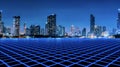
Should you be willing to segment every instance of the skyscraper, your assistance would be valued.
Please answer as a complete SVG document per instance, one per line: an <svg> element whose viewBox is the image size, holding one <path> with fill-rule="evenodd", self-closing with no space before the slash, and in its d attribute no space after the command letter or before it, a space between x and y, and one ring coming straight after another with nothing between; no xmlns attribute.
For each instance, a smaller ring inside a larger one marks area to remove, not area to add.
<svg viewBox="0 0 120 67"><path fill-rule="evenodd" d="M73 25L71 25L70 30L70 31L71 34L69 35L74 36L75 36L75 26Z"/></svg>
<svg viewBox="0 0 120 67"><path fill-rule="evenodd" d="M96 35L97 37L101 36L102 32L102 26L98 26L96 24L95 28L95 32L94 30L95 37Z"/></svg>
<svg viewBox="0 0 120 67"><path fill-rule="evenodd" d="M120 34L120 9L118 9L118 13L117 24L117 32L115 33Z"/></svg>
<svg viewBox="0 0 120 67"><path fill-rule="evenodd" d="M94 33L95 27L95 18L92 13L90 16L90 33Z"/></svg>
<svg viewBox="0 0 120 67"><path fill-rule="evenodd" d="M30 28L26 28L26 33L25 34L26 36L30 36L31 35L31 31Z"/></svg>
<svg viewBox="0 0 120 67"><path fill-rule="evenodd" d="M40 26L38 25L31 25L30 28L30 32L32 36L39 35L40 35Z"/></svg>
<svg viewBox="0 0 120 67"><path fill-rule="evenodd" d="M48 36L56 36L56 14L52 14L52 15L47 16L47 25L46 23L47 27L47 30Z"/></svg>
<svg viewBox="0 0 120 67"><path fill-rule="evenodd" d="M2 11L0 11L0 34L3 34L4 32L4 24L2 20Z"/></svg>
<svg viewBox="0 0 120 67"><path fill-rule="evenodd" d="M26 34L26 23L24 23L24 34Z"/></svg>
<svg viewBox="0 0 120 67"><path fill-rule="evenodd" d="M48 25L46 21L45 28L45 35L48 35Z"/></svg>
<svg viewBox="0 0 120 67"><path fill-rule="evenodd" d="M44 28L41 28L40 31L40 35L45 35L45 31Z"/></svg>
<svg viewBox="0 0 120 67"><path fill-rule="evenodd" d="M57 31L56 32L57 36L64 36L65 34L65 27L64 27L60 25L57 26Z"/></svg>
<svg viewBox="0 0 120 67"><path fill-rule="evenodd" d="M38 25L36 25L34 30L35 30L34 36L35 35L40 35L40 26Z"/></svg>
<svg viewBox="0 0 120 67"><path fill-rule="evenodd" d="M13 16L14 20L13 23L14 21L13 28L13 36L19 36L20 34L20 16L14 16L14 18Z"/></svg>
<svg viewBox="0 0 120 67"><path fill-rule="evenodd" d="M82 32L82 36L86 36L86 28L83 28Z"/></svg>
<svg viewBox="0 0 120 67"><path fill-rule="evenodd" d="M11 32L11 28L9 27L5 27L5 35L9 35L10 37Z"/></svg>

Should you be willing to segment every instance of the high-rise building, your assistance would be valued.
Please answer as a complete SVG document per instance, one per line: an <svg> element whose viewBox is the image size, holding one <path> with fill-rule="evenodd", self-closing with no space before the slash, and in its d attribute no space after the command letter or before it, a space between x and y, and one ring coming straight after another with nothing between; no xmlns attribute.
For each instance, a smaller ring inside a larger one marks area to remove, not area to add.
<svg viewBox="0 0 120 67"><path fill-rule="evenodd" d="M57 28L56 32L57 36L64 36L65 34L65 27L64 27L60 25L58 25Z"/></svg>
<svg viewBox="0 0 120 67"><path fill-rule="evenodd" d="M3 34L4 32L4 22L2 20L2 11L0 11L0 34Z"/></svg>
<svg viewBox="0 0 120 67"><path fill-rule="evenodd" d="M71 25L70 30L71 36L74 36L75 34L75 26L73 25Z"/></svg>
<svg viewBox="0 0 120 67"><path fill-rule="evenodd" d="M14 17L13 24L13 36L19 36L20 34L20 16L14 16L13 19Z"/></svg>
<svg viewBox="0 0 120 67"><path fill-rule="evenodd" d="M45 31L44 28L41 28L40 31L40 35L45 35Z"/></svg>
<svg viewBox="0 0 120 67"><path fill-rule="evenodd" d="M39 35L40 35L40 26L38 25L31 25L30 28L30 32L32 36Z"/></svg>
<svg viewBox="0 0 120 67"><path fill-rule="evenodd" d="M52 15L47 16L47 24L46 25L48 36L56 36L56 14L52 14Z"/></svg>
<svg viewBox="0 0 120 67"><path fill-rule="evenodd" d="M10 37L11 33L11 28L9 27L5 27L5 35L9 35Z"/></svg>
<svg viewBox="0 0 120 67"><path fill-rule="evenodd" d="M100 35L101 37L102 31L102 26L97 26L96 24L95 29L95 33L94 31L95 36L99 37Z"/></svg>
<svg viewBox="0 0 120 67"><path fill-rule="evenodd" d="M83 28L82 32L82 36L86 36L86 28Z"/></svg>
<svg viewBox="0 0 120 67"><path fill-rule="evenodd" d="M80 27L76 27L75 36L81 36L81 32L79 28Z"/></svg>
<svg viewBox="0 0 120 67"><path fill-rule="evenodd" d="M35 29L34 31L35 27L35 25L31 25L30 28L30 35L32 35L33 36L35 32L34 33Z"/></svg>
<svg viewBox="0 0 120 67"><path fill-rule="evenodd" d="M26 32L26 23L24 23L24 35Z"/></svg>
<svg viewBox="0 0 120 67"><path fill-rule="evenodd" d="M95 18L92 13L90 16L90 33L94 33L95 27Z"/></svg>
<svg viewBox="0 0 120 67"><path fill-rule="evenodd" d="M29 28L26 28L26 33L25 34L26 36L30 36L31 35L30 30Z"/></svg>
<svg viewBox="0 0 120 67"><path fill-rule="evenodd" d="M117 29L116 33L119 34L120 34L120 9L118 9L118 13L117 24Z"/></svg>
<svg viewBox="0 0 120 67"><path fill-rule="evenodd" d="M45 28L45 35L48 35L48 25L46 21Z"/></svg>
<svg viewBox="0 0 120 67"><path fill-rule="evenodd" d="M40 35L40 26L38 25L35 26L35 31L34 35Z"/></svg>

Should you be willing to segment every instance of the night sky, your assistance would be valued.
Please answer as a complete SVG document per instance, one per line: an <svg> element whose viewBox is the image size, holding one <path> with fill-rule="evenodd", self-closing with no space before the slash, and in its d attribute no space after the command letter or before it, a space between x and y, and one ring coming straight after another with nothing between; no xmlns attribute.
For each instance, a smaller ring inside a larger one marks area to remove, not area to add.
<svg viewBox="0 0 120 67"><path fill-rule="evenodd" d="M120 0L0 0L0 10L3 10L3 19L5 26L10 27L12 26L13 22L13 16L17 15L21 16L21 27L23 27L23 24L24 22L28 24L26 25L29 26L32 24L39 25L43 28L47 20L47 16L51 14L56 13L57 17L57 25L60 25L65 26L67 31L69 31L71 25L73 25L80 28L81 29L83 29L83 27L86 27L89 32L90 16L90 14L92 14L96 17L95 18L96 25L106 26L108 30L112 30L112 28L116 28L117 18L117 9L120 8Z"/></svg>

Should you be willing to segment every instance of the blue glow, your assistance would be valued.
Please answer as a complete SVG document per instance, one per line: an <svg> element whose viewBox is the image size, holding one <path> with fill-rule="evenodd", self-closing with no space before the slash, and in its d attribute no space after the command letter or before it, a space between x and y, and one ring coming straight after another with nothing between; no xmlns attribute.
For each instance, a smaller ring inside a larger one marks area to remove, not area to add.
<svg viewBox="0 0 120 67"><path fill-rule="evenodd" d="M21 38L23 39L3 39L5 40L0 39L0 67L5 67L5 66L9 67L14 66L34 66L38 67L45 66L69 66L89 66L87 67L91 66L93 67L97 66L108 67L108 66L112 67L119 67L120 65L118 62L119 62L120 58L120 47L119 42L120 44L120 39L97 39L77 38L39 38L31 38L27 39ZM100 63L102 64L97 64Z"/></svg>

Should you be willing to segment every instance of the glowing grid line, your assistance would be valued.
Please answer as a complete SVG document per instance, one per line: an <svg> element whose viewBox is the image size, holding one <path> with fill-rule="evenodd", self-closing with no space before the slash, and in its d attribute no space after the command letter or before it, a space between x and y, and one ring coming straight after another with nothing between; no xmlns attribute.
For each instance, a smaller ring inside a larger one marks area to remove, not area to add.
<svg viewBox="0 0 120 67"><path fill-rule="evenodd" d="M0 42L0 67L3 66L7 66L14 67L18 66L37 67L37 66L44 67L50 66L51 67L55 67L59 66L64 67L70 66L71 67L77 66L75 67L82 66L92 67L97 66L120 66L120 48L120 39L89 39L71 38L42 38L38 39L1 39Z"/></svg>

